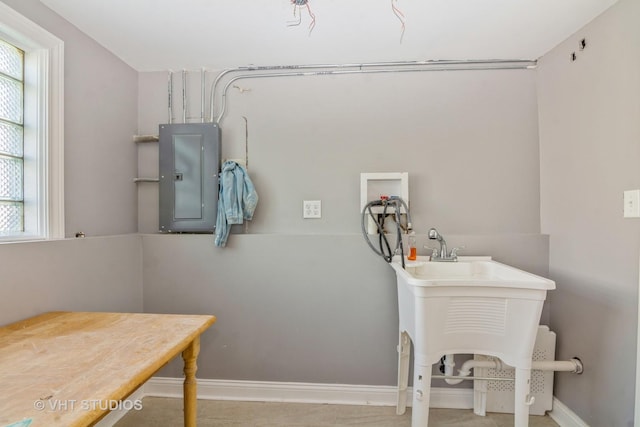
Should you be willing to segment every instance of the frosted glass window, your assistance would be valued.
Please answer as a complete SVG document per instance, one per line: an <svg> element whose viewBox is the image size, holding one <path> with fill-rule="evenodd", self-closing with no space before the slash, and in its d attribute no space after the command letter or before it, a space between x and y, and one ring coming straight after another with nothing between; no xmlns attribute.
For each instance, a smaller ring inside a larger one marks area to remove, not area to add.
<svg viewBox="0 0 640 427"><path fill-rule="evenodd" d="M23 128L22 126L0 121L0 154L6 154L18 157L23 157Z"/></svg>
<svg viewBox="0 0 640 427"><path fill-rule="evenodd" d="M24 228L23 220L24 216L23 211L24 207L23 203L0 201L0 230L7 232L21 232Z"/></svg>
<svg viewBox="0 0 640 427"><path fill-rule="evenodd" d="M22 124L23 110L22 106L23 106L22 100L23 88L22 82L11 79L0 73L0 120L4 120L16 123Z"/></svg>
<svg viewBox="0 0 640 427"><path fill-rule="evenodd" d="M0 154L0 175L2 178L0 181L0 200L22 201L23 198L22 193L22 178L23 162L21 158L16 158L1 156Z"/></svg>
<svg viewBox="0 0 640 427"><path fill-rule="evenodd" d="M0 72L19 81L23 81L23 58L24 56L23 51L7 43L0 40Z"/></svg>
<svg viewBox="0 0 640 427"><path fill-rule="evenodd" d="M24 169L23 148L24 144L23 111L24 85L23 81L24 71L24 53L19 49L5 42L0 40L0 233L24 231L24 180L23 173Z"/></svg>

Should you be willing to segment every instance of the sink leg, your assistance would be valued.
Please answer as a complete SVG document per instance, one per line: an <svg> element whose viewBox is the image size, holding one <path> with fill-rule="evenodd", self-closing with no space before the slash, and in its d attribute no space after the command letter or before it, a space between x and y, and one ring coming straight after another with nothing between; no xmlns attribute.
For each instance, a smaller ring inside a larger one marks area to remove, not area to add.
<svg viewBox="0 0 640 427"><path fill-rule="evenodd" d="M399 333L398 356L398 380L397 403L396 413L399 415L404 414L406 410L407 400L407 394L409 371L409 367L410 349L411 345L409 335L403 331Z"/></svg>
<svg viewBox="0 0 640 427"><path fill-rule="evenodd" d="M474 390L474 414L481 416L486 416L486 403L488 387L488 380L473 380ZM474 376L481 377L488 377L488 369L482 368L474 368Z"/></svg>
<svg viewBox="0 0 640 427"><path fill-rule="evenodd" d="M432 365L426 366L414 363L413 403L412 412L412 427L427 427L428 425L430 397L431 377Z"/></svg>
<svg viewBox="0 0 640 427"><path fill-rule="evenodd" d="M515 397L514 420L514 427L528 427L529 410L529 406L533 403L533 399L530 395L530 385L531 371L530 369L516 368L515 377Z"/></svg>

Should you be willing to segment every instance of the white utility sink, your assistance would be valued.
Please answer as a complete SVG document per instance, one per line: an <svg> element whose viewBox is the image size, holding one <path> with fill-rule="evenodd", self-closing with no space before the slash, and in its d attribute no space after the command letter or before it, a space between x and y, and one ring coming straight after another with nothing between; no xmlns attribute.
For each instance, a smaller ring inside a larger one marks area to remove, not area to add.
<svg viewBox="0 0 640 427"><path fill-rule="evenodd" d="M428 257L418 257L417 261L406 261L403 269L400 258L396 258L391 264L397 275L400 333L398 387L398 413L403 413L406 407L406 395L410 346L409 339L414 343L414 369L412 427L427 427L432 366L445 354L482 354L496 357L516 369L515 398L515 427L527 427L530 400L529 389L532 354L541 313L547 290L555 289L555 283L550 280L492 260L488 257L459 257L457 262L431 262Z"/></svg>

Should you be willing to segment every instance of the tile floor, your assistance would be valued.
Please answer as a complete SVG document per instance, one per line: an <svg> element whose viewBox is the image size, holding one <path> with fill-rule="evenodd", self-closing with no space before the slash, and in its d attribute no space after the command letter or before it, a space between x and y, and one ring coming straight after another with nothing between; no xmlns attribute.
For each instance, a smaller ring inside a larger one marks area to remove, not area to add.
<svg viewBox="0 0 640 427"><path fill-rule="evenodd" d="M395 407L359 406L315 404L281 403L222 401L198 400L198 427L262 427L266 426L279 427L336 427L359 426L382 427L411 427L411 412L409 407L404 415L395 415ZM182 426L182 399L147 397L142 400L143 409L139 411L131 411L114 426L116 427L171 427ZM430 409L429 427L513 427L513 414L490 414L485 417L475 416L471 410ZM530 416L529 427L559 427L554 421L547 416Z"/></svg>

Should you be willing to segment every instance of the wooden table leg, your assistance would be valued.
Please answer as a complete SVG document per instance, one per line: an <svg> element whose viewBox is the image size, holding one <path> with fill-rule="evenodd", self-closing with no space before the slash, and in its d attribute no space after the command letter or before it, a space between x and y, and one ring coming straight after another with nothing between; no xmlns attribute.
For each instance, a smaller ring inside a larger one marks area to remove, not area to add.
<svg viewBox="0 0 640 427"><path fill-rule="evenodd" d="M197 385L195 376L197 369L196 361L200 350L200 339L198 335L182 353L182 357L184 361L184 370L185 378L183 388L184 393L183 397L184 413L184 427L196 427L197 419Z"/></svg>

